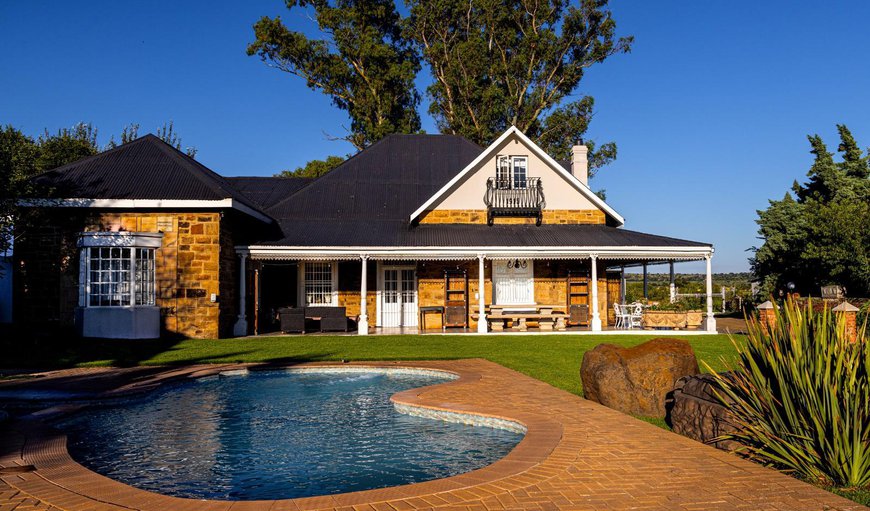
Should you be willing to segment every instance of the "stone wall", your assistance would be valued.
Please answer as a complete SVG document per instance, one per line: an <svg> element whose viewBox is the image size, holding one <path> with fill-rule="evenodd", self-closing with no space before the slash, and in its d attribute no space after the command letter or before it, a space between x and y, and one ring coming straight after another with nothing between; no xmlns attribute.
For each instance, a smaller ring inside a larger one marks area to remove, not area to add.
<svg viewBox="0 0 870 511"><path fill-rule="evenodd" d="M432 210L425 213L420 220L420 224L487 224L487 210ZM601 210L550 210L544 209L542 224L606 224L606 215ZM494 224L535 224L537 218L515 217L495 217Z"/></svg>
<svg viewBox="0 0 870 511"><path fill-rule="evenodd" d="M75 308L78 304L78 276L79 250L75 247L79 232L99 231L163 232L162 246L156 251L156 301L161 310L161 330L164 335L203 338L214 338L230 335L236 312L237 262L233 248L232 229L228 226L222 227L222 214L218 212L84 212L80 210L42 211L38 228L29 230L15 250L19 276L17 281L16 321L31 323L49 318L61 325L72 327Z"/></svg>

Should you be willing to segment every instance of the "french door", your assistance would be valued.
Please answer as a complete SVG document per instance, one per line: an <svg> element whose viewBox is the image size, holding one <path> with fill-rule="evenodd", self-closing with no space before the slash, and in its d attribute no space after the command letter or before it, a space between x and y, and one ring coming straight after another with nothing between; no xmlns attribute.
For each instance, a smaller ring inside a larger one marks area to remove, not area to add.
<svg viewBox="0 0 870 511"><path fill-rule="evenodd" d="M417 305L416 276L414 267L384 267L382 271L381 312L381 327L412 327L417 326Z"/></svg>
<svg viewBox="0 0 870 511"><path fill-rule="evenodd" d="M507 261L497 260L492 261L495 298L495 303L501 305L524 305L535 304L534 294L533 261L529 260L512 259Z"/></svg>

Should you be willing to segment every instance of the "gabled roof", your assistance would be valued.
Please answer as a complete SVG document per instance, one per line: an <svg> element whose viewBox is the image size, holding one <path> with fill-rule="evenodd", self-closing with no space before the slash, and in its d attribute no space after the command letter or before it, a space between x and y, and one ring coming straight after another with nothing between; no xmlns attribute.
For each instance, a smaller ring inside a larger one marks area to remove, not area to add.
<svg viewBox="0 0 870 511"><path fill-rule="evenodd" d="M267 209L312 183L316 178L278 177L244 176L228 177L226 179L233 187L241 192L263 209Z"/></svg>
<svg viewBox="0 0 870 511"><path fill-rule="evenodd" d="M409 220L414 222L425 212L446 196L454 187L460 183L485 159L493 156L502 143L511 136L516 136L526 145L542 160L591 202L599 208L619 226L624 225L625 219L608 205L585 184L580 181L530 139L515 126L511 127L467 165L438 191L428 198L411 214Z"/></svg>
<svg viewBox="0 0 870 511"><path fill-rule="evenodd" d="M99 154L60 167L34 177L33 181L36 185L50 188L54 206L141 207L147 204L170 204L174 207L183 207L183 201L192 206L197 201L201 207L233 208L266 222L272 221L261 210L257 204L237 190L224 178L152 134L148 134L135 140Z"/></svg>
<svg viewBox="0 0 870 511"><path fill-rule="evenodd" d="M388 220L405 221L416 206L430 196L481 152L481 148L461 136L449 135L389 135L349 159L331 171L296 193L267 209L267 213L285 224L303 221L317 223L327 219L339 219L350 222L357 220Z"/></svg>

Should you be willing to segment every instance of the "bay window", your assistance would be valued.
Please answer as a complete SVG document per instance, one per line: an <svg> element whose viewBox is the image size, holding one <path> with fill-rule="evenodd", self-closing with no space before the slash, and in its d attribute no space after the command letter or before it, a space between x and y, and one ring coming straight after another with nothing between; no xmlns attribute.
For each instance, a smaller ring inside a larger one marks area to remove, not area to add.
<svg viewBox="0 0 870 511"><path fill-rule="evenodd" d="M162 235L157 233L99 232L97 233L84 233L80 236L79 245L81 249L79 292L79 306L84 307L111 307L156 306L156 288L155 253L160 244Z"/></svg>

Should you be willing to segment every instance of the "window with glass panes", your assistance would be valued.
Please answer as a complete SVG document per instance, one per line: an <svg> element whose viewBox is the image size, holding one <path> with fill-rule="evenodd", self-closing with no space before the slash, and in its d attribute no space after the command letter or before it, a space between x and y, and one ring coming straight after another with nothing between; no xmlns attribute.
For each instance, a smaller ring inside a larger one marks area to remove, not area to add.
<svg viewBox="0 0 870 511"><path fill-rule="evenodd" d="M333 305L333 263L313 262L305 263L304 271L305 301L306 305Z"/></svg>
<svg viewBox="0 0 870 511"><path fill-rule="evenodd" d="M155 267L155 248L117 247L88 247L82 250L82 259L84 274L82 305L89 307L115 307L137 305L154 305L156 300Z"/></svg>

